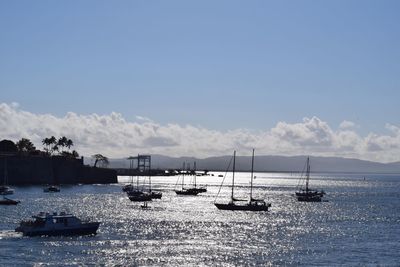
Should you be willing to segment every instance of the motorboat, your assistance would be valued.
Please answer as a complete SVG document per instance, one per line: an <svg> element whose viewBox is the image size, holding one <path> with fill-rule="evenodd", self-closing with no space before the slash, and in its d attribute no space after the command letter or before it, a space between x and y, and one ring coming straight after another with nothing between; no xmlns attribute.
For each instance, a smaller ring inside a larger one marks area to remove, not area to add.
<svg viewBox="0 0 400 267"><path fill-rule="evenodd" d="M64 212L59 213L59 214L55 212L51 214L42 212L37 215L32 216L33 220L24 221L20 222L20 225L14 230L17 232L21 232L25 236L61 236L84 235L95 235L101 222L95 222L83 221L72 214L68 214Z"/></svg>

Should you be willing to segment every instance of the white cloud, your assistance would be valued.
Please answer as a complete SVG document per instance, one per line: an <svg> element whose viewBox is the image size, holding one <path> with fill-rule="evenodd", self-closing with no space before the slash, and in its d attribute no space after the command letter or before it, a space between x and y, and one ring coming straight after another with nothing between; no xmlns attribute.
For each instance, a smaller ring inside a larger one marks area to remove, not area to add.
<svg viewBox="0 0 400 267"><path fill-rule="evenodd" d="M101 153L109 157L124 157L141 153L155 153L176 156L188 156L205 157L230 154L234 148L242 154L251 154L251 148L256 148L258 155L264 154L281 155L298 155L302 154L326 156L342 156L386 162L400 160L400 127L389 124L385 126L388 131L388 135L379 135L371 133L364 137L360 136L355 130L354 123L347 121L342 122L338 130L333 130L327 123L316 117L304 118L302 122L296 123L279 122L271 129L256 132L245 129L237 129L226 131L218 131L190 125L184 125L172 124L162 125L144 117L137 117L138 122L132 122L125 120L121 114L114 112L108 115L81 115L71 112L67 113L64 117L57 117L50 114L35 114L22 110L16 102L10 105L2 103L0 107L0 139L9 139L16 141L23 137L31 139L38 148L42 148L41 139L54 135L55 137L66 136L74 141L76 150L83 155L91 155L97 153Z"/></svg>
<svg viewBox="0 0 400 267"><path fill-rule="evenodd" d="M345 120L340 124L339 128L344 130L346 129L350 129L355 127L356 125L355 123L350 121Z"/></svg>

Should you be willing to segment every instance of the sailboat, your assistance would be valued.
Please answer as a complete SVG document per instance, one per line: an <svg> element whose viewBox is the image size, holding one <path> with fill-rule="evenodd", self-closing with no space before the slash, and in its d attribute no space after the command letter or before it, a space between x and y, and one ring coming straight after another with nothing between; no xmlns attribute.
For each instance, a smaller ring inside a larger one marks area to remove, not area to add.
<svg viewBox="0 0 400 267"><path fill-rule="evenodd" d="M144 191L143 188L139 188L139 176L136 177L136 188L133 184L133 175L131 175L131 184L125 185L122 190L127 193L129 199L134 202L141 202L152 201L153 198L161 198L161 195L153 194L152 195L151 188L149 192ZM145 165L139 166L139 161L141 158L139 154L138 157L129 157L128 160L130 160L130 170L132 173L133 167L133 162L134 160L138 160L138 170L140 170L139 167L145 168L141 170L144 171L142 172L147 171L150 173L150 166L143 166ZM149 180L149 183L151 183L151 180Z"/></svg>
<svg viewBox="0 0 400 267"><path fill-rule="evenodd" d="M4 158L4 172L3 185L0 185L0 195L10 195L14 193L14 190L7 186L8 180L7 163L7 158Z"/></svg>
<svg viewBox="0 0 400 267"><path fill-rule="evenodd" d="M193 187L185 187L185 181L184 183L185 173L185 163L183 163L182 176L182 178L181 189L179 189L175 190L176 194L181 195L190 195L195 196L199 194L200 193L206 192L208 190L204 187L199 187L197 186L196 173L194 169L194 179L193 177L194 182ZM177 183L179 181L179 177L178 179ZM196 166L196 163L193 165ZM195 169L197 168L195 167L194 167Z"/></svg>
<svg viewBox="0 0 400 267"><path fill-rule="evenodd" d="M232 182L231 191L231 199L229 203L225 204L215 202L214 204L218 209L225 210L231 210L254 211L268 211L269 207L271 207L271 203L266 203L265 200L253 198L253 189L254 157L254 150L253 148L252 161L251 178L250 195L249 200L243 200L234 198L234 189L235 169L235 165L236 151L234 151L233 160ZM242 204L237 203L239 202L243 202L245 201L248 203ZM221 186L222 188L222 183Z"/></svg>
<svg viewBox="0 0 400 267"><path fill-rule="evenodd" d="M162 193L157 191L153 191L152 189L151 176L149 176L149 193L152 199L161 199L162 197Z"/></svg>
<svg viewBox="0 0 400 267"><path fill-rule="evenodd" d="M47 185L43 190L43 192L48 193L53 193L60 192L60 187L56 185L57 183L55 177L56 177L54 173L55 173L53 163L52 164L52 168L51 168L53 180L54 180L55 184L51 185Z"/></svg>
<svg viewBox="0 0 400 267"><path fill-rule="evenodd" d="M310 161L309 157L307 157L306 166L305 187L306 188L300 188L295 194L298 200L298 201L305 202L321 202L321 198L325 195L324 191L313 190L309 188L310 172L311 170L310 165Z"/></svg>
<svg viewBox="0 0 400 267"><path fill-rule="evenodd" d="M132 187L129 190L125 191L127 193L128 197L131 201L136 202L150 201L153 199L151 194L142 190L139 189L139 176L137 176L137 182L136 189L131 183Z"/></svg>
<svg viewBox="0 0 400 267"><path fill-rule="evenodd" d="M7 185L6 187L8 175L7 168L7 160L5 157L4 162L4 185L2 186L0 186L0 194L3 195L2 199L0 199L0 205L16 205L20 203L20 201L10 199L5 197L4 195L14 194L14 190L9 188Z"/></svg>

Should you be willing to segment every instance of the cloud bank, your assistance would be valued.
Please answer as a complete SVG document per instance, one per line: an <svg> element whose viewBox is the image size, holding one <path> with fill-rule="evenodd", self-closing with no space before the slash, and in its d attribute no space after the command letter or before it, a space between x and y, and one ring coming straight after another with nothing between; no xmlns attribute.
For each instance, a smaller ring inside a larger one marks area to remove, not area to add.
<svg viewBox="0 0 400 267"><path fill-rule="evenodd" d="M371 133L366 136L361 136L356 132L357 126L352 121L343 121L335 130L326 122L316 117L304 118L302 122L294 123L278 122L274 128L263 131L250 131L246 129L237 129L226 131L218 131L197 126L172 124L162 125L147 118L138 116L135 121L128 121L120 114L114 112L108 115L81 115L71 112L67 113L64 117L59 117L49 114L36 114L22 110L16 102L11 104L1 103L0 108L0 139L9 139L16 141L23 137L28 138L35 144L37 148L42 148L41 140L46 137L55 136L66 136L74 141L74 148L82 155L89 155L100 153L110 157L124 157L141 153L161 154L173 156L186 156L205 157L231 154L233 149L238 150L241 155L250 154L252 148L256 148L257 155L304 155L349 157L382 162L400 161L400 127L389 124L384 125L387 131L387 135L380 135Z"/></svg>

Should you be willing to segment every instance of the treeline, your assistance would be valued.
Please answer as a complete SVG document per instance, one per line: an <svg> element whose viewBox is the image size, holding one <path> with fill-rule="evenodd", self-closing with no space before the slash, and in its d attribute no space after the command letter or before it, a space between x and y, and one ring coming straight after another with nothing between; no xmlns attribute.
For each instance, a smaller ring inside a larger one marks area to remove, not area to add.
<svg viewBox="0 0 400 267"><path fill-rule="evenodd" d="M73 141L64 136L57 139L55 136L51 136L42 140L43 147L43 151L37 149L30 139L26 138L22 138L15 143L10 140L4 140L0 141L0 153L19 153L33 155L62 156L70 158L78 158L79 156L78 151L70 149L75 145ZM109 165L109 161L107 157L100 154L91 155L94 160L94 167L106 167Z"/></svg>
<svg viewBox="0 0 400 267"><path fill-rule="evenodd" d="M73 150L71 152L71 148L74 144L72 140L67 138L63 136L58 139L55 138L57 137L52 136L49 138L45 138L41 141L44 146L44 151L50 155L62 155L64 156L77 158L79 155L77 151Z"/></svg>
<svg viewBox="0 0 400 267"><path fill-rule="evenodd" d="M72 140L67 138L68 137L63 136L57 139L53 135L49 138L44 138L42 141L44 151L38 150L29 138L22 138L15 143L10 140L4 140L0 141L1 145L1 150L4 152L23 153L33 155L45 154L50 156L55 155L60 155L66 157L74 158L78 158L79 156L78 152L74 150L71 151L71 148L74 144Z"/></svg>

